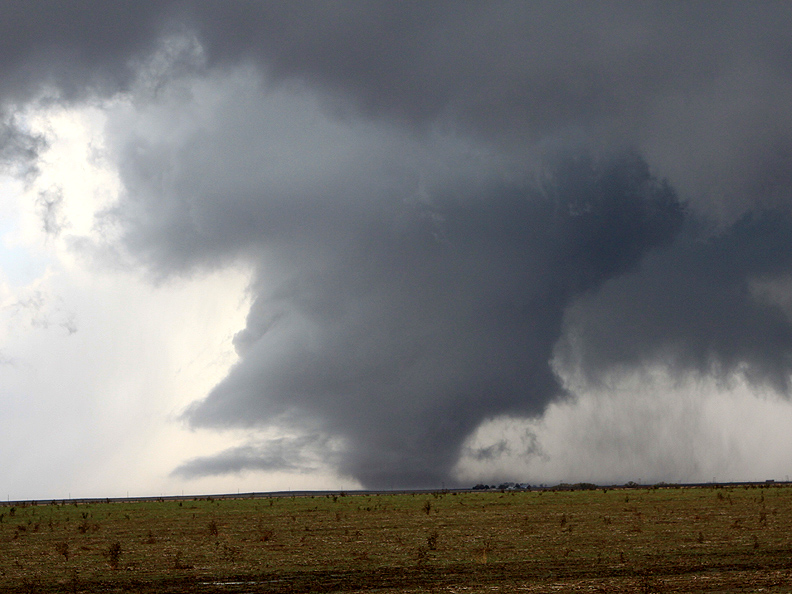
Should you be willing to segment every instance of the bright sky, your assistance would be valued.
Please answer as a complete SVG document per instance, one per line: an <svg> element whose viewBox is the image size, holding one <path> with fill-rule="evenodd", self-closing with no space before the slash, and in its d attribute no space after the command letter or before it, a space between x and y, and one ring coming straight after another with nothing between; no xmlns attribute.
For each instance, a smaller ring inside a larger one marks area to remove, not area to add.
<svg viewBox="0 0 792 594"><path fill-rule="evenodd" d="M187 459L213 453L245 440L249 432L192 430L177 418L188 404L207 394L237 359L230 339L244 326L249 300L250 269L242 263L205 274L153 284L140 270L98 260L79 246L81 242L101 242L104 238L96 219L115 202L121 189L114 164L107 159L103 134L105 118L100 108L54 109L28 113L30 130L44 135L50 147L38 158L39 173L29 185L8 177L3 179L2 296L1 383L3 387L2 449L15 463L5 468L4 483L10 499L81 497L225 492L315 488L325 484L340 488L354 488L358 483L326 473L278 473L212 477L187 481L169 476L172 470ZM58 230L47 233L42 217L46 208Z"/></svg>

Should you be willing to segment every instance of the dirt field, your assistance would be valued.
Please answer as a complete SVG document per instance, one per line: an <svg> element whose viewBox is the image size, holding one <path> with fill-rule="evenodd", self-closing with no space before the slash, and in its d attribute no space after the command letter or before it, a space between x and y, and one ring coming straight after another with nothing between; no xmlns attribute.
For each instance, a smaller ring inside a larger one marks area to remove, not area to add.
<svg viewBox="0 0 792 594"><path fill-rule="evenodd" d="M0 506L0 592L287 593L326 592L445 592L449 593L534 592L792 592L792 487L771 487L619 489L582 491L498 492L330 496L48 505Z"/></svg>

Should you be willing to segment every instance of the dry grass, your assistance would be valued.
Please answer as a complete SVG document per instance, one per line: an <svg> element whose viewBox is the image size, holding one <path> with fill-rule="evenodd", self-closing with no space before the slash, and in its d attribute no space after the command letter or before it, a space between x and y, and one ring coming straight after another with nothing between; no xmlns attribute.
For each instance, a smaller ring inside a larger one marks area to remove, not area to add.
<svg viewBox="0 0 792 594"><path fill-rule="evenodd" d="M622 491L528 492L320 497L32 506L0 509L0 592L364 592L628 592L792 592L792 488L778 486L765 488L671 488Z"/></svg>

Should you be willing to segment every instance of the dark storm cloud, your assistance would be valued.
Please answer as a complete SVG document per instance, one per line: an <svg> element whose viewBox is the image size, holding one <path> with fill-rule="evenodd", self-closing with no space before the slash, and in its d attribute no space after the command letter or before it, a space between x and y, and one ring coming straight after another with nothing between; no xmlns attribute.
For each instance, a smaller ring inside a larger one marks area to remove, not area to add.
<svg viewBox="0 0 792 594"><path fill-rule="evenodd" d="M355 2L303 4L245 4L232 11L222 4L198 3L191 13L212 64L252 59L277 79L301 79L339 95L338 111L390 118L422 129L445 125L477 135L517 153L537 142L563 142L582 139L601 147L640 147L690 193L694 203L729 220L757 201L789 200L792 117L786 107L792 99L792 44L785 25L792 19L792 5L780 3L600 2L529 3L517 2L441 2L425 3ZM691 171L690 160L701 165Z"/></svg>
<svg viewBox="0 0 792 594"><path fill-rule="evenodd" d="M684 211L668 187L652 179L643 161L630 155L598 164L586 158L562 158L541 191L528 187L491 188L483 195L465 201L450 195L437 200L431 218L417 219L414 225L396 227L379 218L358 229L342 217L332 234L347 239L338 245L323 241L320 261L308 255L278 284L262 290L250 312L247 328L235 340L242 360L205 400L186 413L193 426L258 426L304 418L321 424L326 433L344 437L348 447L340 468L370 486L431 485L447 478L465 438L482 420L501 414L538 415L562 390L549 364L565 310L576 297L635 267L646 253L670 240L683 221ZM300 242L291 242L290 249L300 250Z"/></svg>
<svg viewBox="0 0 792 594"><path fill-rule="evenodd" d="M185 414L191 425L211 427L311 426L346 442L338 467L368 485L433 485L449 476L464 440L481 422L501 414L537 415L563 391L550 363L554 355L594 377L609 368L663 362L725 377L735 371L788 392L790 329L782 309L758 295L755 285L789 275L789 209L792 199L792 38L788 33L792 5L786 3L486 2L103 2L5 3L0 21L0 93L8 107L55 88L63 101L128 93L134 115L113 111L107 133L126 192L102 220L116 226L122 245L160 278L244 258L257 272L247 326L235 338L240 361L210 394ZM182 466L184 476L246 468L300 465L253 444ZM2 154L35 153L36 147L12 130L0 137ZM560 152L543 174L535 155Z"/></svg>
<svg viewBox="0 0 792 594"><path fill-rule="evenodd" d="M654 361L680 371L694 371L727 381L737 373L756 384L764 384L783 394L789 394L792 369L792 322L778 300L769 298L759 290L759 283L788 279L792 269L792 217L788 209L783 211L762 210L747 214L728 228L716 234L705 233L692 222L670 250L649 256L639 272L613 281L596 294L583 299L571 309L567 321L567 338L560 350L576 361L589 376L595 379L603 372L619 366L633 367Z"/></svg>
<svg viewBox="0 0 792 594"><path fill-rule="evenodd" d="M134 60L151 51L173 21L168 20L168 3L145 0L131 2L123 1L80 0L73 2L40 1L19 2L13 1L3 2L0 13L0 93L5 101L21 101L36 95L46 89L55 90L65 99L86 97L96 93L113 93L126 87L135 75Z"/></svg>
<svg viewBox="0 0 792 594"><path fill-rule="evenodd" d="M148 55L173 36L194 34L203 49L203 64L211 69L250 63L277 80L300 80L334 94L333 106L349 117L385 117L423 129L442 126L474 132L519 154L533 143L583 138L599 146L638 147L691 196L694 203L732 219L758 200L789 200L792 117L789 113L792 42L786 30L792 16L789 3L591 2L537 3L513 2L342 2L260 3L228 0L185 2L5 2L0 27L0 92L6 99L29 96L45 85L57 87L66 98L128 90Z"/></svg>

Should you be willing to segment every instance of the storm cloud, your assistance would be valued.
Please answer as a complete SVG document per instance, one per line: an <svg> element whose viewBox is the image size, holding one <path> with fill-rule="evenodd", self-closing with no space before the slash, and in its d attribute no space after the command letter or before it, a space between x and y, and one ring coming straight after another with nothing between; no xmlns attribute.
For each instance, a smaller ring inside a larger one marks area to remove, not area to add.
<svg viewBox="0 0 792 594"><path fill-rule="evenodd" d="M651 178L642 161L628 157L597 165L584 158L561 162L544 195L528 188L496 188L462 202L455 196L437 200L430 217L415 217L413 225L399 224L380 217L359 228L343 223L319 246L321 255L289 267L285 280L260 292L250 312L247 329L237 335L236 344L242 360L208 398L188 411L188 419L197 426L266 425L274 421L320 420L325 432L346 438L349 450L342 463L343 470L370 485L432 485L444 479L455 462L461 442L484 419L501 414L536 415L562 390L549 364L567 306L580 295L635 267L645 253L669 241L681 224L684 211L669 188ZM294 239L290 250L299 250L304 242Z"/></svg>
<svg viewBox="0 0 792 594"><path fill-rule="evenodd" d="M484 422L500 416L539 417L552 402L571 397L559 375L575 368L593 384L609 373L657 365L725 380L738 376L788 396L792 356L788 279L792 262L792 95L788 3L700 3L348 2L275 3L176 1L52 3L15 4L0 20L0 94L10 115L31 102L96 103L106 112L108 150L123 186L122 195L95 222L106 231L102 245L73 244L82 254L112 253L146 269L155 283L243 262L253 270L250 314L233 341L239 360L211 393L198 395L182 417L191 427L256 430L285 428L298 437L251 443L186 463L175 472L181 476L312 467L328 442L326 462L369 487L449 484L466 439ZM0 156L4 161L35 162L38 143L16 120L0 129Z"/></svg>

